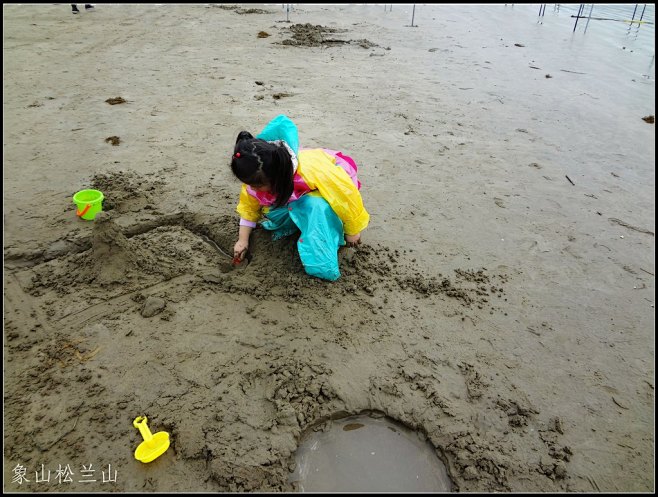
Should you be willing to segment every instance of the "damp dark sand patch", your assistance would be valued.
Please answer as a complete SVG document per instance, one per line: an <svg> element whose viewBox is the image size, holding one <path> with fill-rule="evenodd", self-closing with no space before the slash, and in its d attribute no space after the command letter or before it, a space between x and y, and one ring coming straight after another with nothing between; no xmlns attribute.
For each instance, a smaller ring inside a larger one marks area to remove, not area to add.
<svg viewBox="0 0 658 497"><path fill-rule="evenodd" d="M275 12L256 8L250 8L246 9L241 7L238 5L224 5L210 4L214 7L220 8L224 10L229 10L233 11L238 14L242 15L251 14L271 14Z"/></svg>
<svg viewBox="0 0 658 497"><path fill-rule="evenodd" d="M111 105L115 105L122 104L128 102L122 97L112 97L114 98L109 98L105 100L105 102Z"/></svg>
<svg viewBox="0 0 658 497"><path fill-rule="evenodd" d="M329 28L319 25L313 25L309 23L303 24L294 24L289 27L293 37L279 43L284 45L314 47L321 46L327 46L347 44L355 44L365 48L371 48L379 46L365 39L355 40L346 40L327 37L327 34L342 33L348 31L344 29Z"/></svg>
<svg viewBox="0 0 658 497"><path fill-rule="evenodd" d="M285 98L290 97L295 95L293 94L284 92L280 92L272 95L272 98L276 100L278 100L282 98Z"/></svg>
<svg viewBox="0 0 658 497"><path fill-rule="evenodd" d="M320 25L313 25L309 23L303 24L294 24L289 27L289 29L292 34L292 39L282 41L281 44L285 45L306 46L310 47L330 44L338 44L349 43L345 40L335 39L330 39L326 37L326 33L334 33L339 32L337 29L324 27Z"/></svg>

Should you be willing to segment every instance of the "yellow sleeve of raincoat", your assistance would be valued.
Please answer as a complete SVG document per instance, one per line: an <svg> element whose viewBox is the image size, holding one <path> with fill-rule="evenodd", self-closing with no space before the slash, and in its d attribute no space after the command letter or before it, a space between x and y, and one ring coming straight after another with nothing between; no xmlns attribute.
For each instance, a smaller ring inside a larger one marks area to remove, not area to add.
<svg viewBox="0 0 658 497"><path fill-rule="evenodd" d="M330 205L343 223L344 232L348 235L356 235L366 228L369 222L369 214L364 207L361 194L346 171L335 163L335 158L320 149L314 150L303 150L298 153L299 165L298 172L312 190L317 189L322 196Z"/></svg>
<svg viewBox="0 0 658 497"><path fill-rule="evenodd" d="M247 184L242 184L239 200L236 210L240 215L243 218L249 221L256 222L261 218L261 205L257 198L254 197L247 192Z"/></svg>

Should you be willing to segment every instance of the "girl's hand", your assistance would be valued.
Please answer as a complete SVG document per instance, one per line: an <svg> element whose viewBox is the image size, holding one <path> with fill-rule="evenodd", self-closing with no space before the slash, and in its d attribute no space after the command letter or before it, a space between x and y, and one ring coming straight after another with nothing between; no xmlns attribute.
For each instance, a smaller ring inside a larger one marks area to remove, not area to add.
<svg viewBox="0 0 658 497"><path fill-rule="evenodd" d="M345 235L345 239L348 247L355 247L359 244L361 243L360 237L360 233L358 233L354 235Z"/></svg>
<svg viewBox="0 0 658 497"><path fill-rule="evenodd" d="M240 260L241 262L244 258L247 252L249 244L248 241L238 240L234 246L234 258Z"/></svg>

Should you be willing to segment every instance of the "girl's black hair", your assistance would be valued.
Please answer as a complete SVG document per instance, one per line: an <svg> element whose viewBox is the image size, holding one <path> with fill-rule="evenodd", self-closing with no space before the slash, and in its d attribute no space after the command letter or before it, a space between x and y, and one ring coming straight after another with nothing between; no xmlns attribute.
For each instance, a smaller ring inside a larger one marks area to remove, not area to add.
<svg viewBox="0 0 658 497"><path fill-rule="evenodd" d="M273 206L278 207L286 204L293 192L293 166L291 156L284 145L279 145L255 138L248 131L241 131L237 137L231 164L232 173L241 181L251 186L269 185L272 193L277 196Z"/></svg>

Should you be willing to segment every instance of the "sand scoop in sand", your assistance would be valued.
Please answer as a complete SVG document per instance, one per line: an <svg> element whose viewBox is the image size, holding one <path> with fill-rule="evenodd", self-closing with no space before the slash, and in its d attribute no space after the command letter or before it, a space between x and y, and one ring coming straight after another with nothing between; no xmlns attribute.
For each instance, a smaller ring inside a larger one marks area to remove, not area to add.
<svg viewBox="0 0 658 497"><path fill-rule="evenodd" d="M144 440L135 451L135 458L143 463L147 463L152 461L164 453L170 445L169 434L163 431L157 433L153 436L147 425L147 418L144 416L139 416L133 421L133 426L139 430Z"/></svg>

